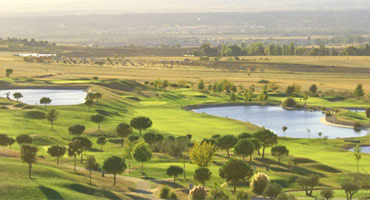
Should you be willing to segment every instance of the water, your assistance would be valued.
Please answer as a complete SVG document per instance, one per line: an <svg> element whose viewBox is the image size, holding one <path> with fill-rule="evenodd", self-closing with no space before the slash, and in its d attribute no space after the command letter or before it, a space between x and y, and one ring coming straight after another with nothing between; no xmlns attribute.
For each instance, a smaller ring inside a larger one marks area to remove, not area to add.
<svg viewBox="0 0 370 200"><path fill-rule="evenodd" d="M290 110L286 110L277 106L224 106L222 107L215 107L195 109L193 111L197 113L204 113L221 117L226 117L238 120L245 121L261 126L263 126L273 131L280 136L284 135L282 128L283 126L287 126L286 136L296 138L319 138L318 133L320 132L324 133L322 137L327 136L331 138L357 137L366 135L369 131L365 130L356 133L352 128L337 127L324 124L320 122L325 115L319 111Z"/></svg>
<svg viewBox="0 0 370 200"><path fill-rule="evenodd" d="M370 146L361 146L362 152L363 153L370 154ZM354 148L347 149L350 151L353 152L354 150Z"/></svg>
<svg viewBox="0 0 370 200"><path fill-rule="evenodd" d="M21 93L24 96L18 101L31 105L40 105L39 101L43 97L49 97L52 101L50 105L75 105L83 103L85 98L86 94L85 90L79 89L67 89L69 90L61 89L13 89L9 90L0 90L0 97L5 98L6 98L6 93L10 92L9 98L14 99L13 94L17 92Z"/></svg>

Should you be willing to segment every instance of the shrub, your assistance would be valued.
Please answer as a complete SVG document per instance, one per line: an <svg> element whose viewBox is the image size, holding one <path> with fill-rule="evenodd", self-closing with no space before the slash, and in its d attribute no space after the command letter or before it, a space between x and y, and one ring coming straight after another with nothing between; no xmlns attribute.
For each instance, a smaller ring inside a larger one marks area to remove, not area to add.
<svg viewBox="0 0 370 200"><path fill-rule="evenodd" d="M265 173L259 172L258 173L254 175L250 184L250 186L255 194L259 195L263 194L264 191L266 187L269 183L270 182L269 178Z"/></svg>
<svg viewBox="0 0 370 200"><path fill-rule="evenodd" d="M197 186L195 187L191 190L190 190L189 194L189 198L192 200L204 200L206 197L206 190L201 186Z"/></svg>
<svg viewBox="0 0 370 200"><path fill-rule="evenodd" d="M332 197L333 199L334 194L333 190L331 188L327 188L323 190L320 192L320 195L327 200L331 199Z"/></svg>
<svg viewBox="0 0 370 200"><path fill-rule="evenodd" d="M281 193L276 197L276 200L296 200L296 197L293 195L287 195L287 194L283 192L279 192Z"/></svg>
<svg viewBox="0 0 370 200"><path fill-rule="evenodd" d="M238 191L240 192L237 192L236 196L236 200L249 200L250 198L250 194L246 192L242 191Z"/></svg>
<svg viewBox="0 0 370 200"><path fill-rule="evenodd" d="M285 99L282 105L284 107L296 107L297 104L296 103L294 99L292 98L288 98L286 99Z"/></svg>
<svg viewBox="0 0 370 200"><path fill-rule="evenodd" d="M264 83L265 84L270 82L270 81L263 79L261 80L260 80L256 83Z"/></svg>
<svg viewBox="0 0 370 200"><path fill-rule="evenodd" d="M273 200L276 199L277 196L282 192L282 188L279 184L275 183L270 183L265 189L263 194L265 195L263 196L268 196L269 198Z"/></svg>
<svg viewBox="0 0 370 200"><path fill-rule="evenodd" d="M356 132L360 132L362 129L362 125L358 122L356 122L353 127L353 128Z"/></svg>
<svg viewBox="0 0 370 200"><path fill-rule="evenodd" d="M170 188L166 187L162 187L160 191L160 196L159 194L160 198L164 199L168 199L169 197L170 192Z"/></svg>
<svg viewBox="0 0 370 200"><path fill-rule="evenodd" d="M169 196L169 199L172 200L178 200L178 198L176 194L177 193L171 192Z"/></svg>

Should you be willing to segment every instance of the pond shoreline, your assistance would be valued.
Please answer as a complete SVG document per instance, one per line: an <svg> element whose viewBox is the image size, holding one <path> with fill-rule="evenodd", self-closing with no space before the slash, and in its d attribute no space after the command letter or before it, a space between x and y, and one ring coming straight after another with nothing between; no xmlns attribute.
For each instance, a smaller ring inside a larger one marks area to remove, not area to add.
<svg viewBox="0 0 370 200"><path fill-rule="evenodd" d="M87 86L4 86L0 88L0 90L4 90L21 89L43 89L47 90L50 89L67 90L87 90L91 87Z"/></svg>
<svg viewBox="0 0 370 200"><path fill-rule="evenodd" d="M188 111L192 111L193 109L210 108L216 107L241 106L278 106L284 108L282 109L291 110L303 110L324 111L331 111L336 108L325 108L325 110L322 110L323 107L315 106L311 106L308 108L303 107L293 108L285 108L281 106L279 105L281 104L265 103L264 104L258 103L211 103L207 104L200 104L183 106L183 109ZM321 123L326 125L339 127L346 128L353 128L354 123L356 122L347 122L338 120L335 116L329 116L331 117L324 116L320 121ZM364 124L363 125L364 130L369 129L370 129L370 125ZM342 108L345 109L347 108Z"/></svg>

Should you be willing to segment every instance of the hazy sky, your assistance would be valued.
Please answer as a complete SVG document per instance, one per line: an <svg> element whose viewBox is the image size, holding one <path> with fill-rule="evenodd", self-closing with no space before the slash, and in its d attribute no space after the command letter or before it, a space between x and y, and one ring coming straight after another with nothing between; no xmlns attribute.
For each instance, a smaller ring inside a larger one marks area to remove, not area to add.
<svg viewBox="0 0 370 200"><path fill-rule="evenodd" d="M74 14L81 14L97 12L100 13L114 13L137 12L203 12L234 11L255 11L278 10L291 10L295 9L304 10L327 9L370 9L370 0L0 0L0 14L42 13L59 14L65 13Z"/></svg>

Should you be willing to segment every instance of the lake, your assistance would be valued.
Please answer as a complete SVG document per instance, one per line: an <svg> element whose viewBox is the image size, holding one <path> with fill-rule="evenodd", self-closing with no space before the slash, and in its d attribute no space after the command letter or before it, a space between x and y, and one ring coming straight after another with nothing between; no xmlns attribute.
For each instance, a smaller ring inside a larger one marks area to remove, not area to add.
<svg viewBox="0 0 370 200"><path fill-rule="evenodd" d="M370 146L361 146L362 152L368 154L370 154ZM354 148L347 149L350 151L353 152L354 150Z"/></svg>
<svg viewBox="0 0 370 200"><path fill-rule="evenodd" d="M31 105L40 105L39 101L43 97L49 97L52 101L50 105L75 105L83 103L85 100L86 93L85 90L81 89L11 89L9 90L0 90L0 97L5 98L6 98L6 93L10 92L10 98L13 99L13 94L17 92L21 93L24 96L18 101Z"/></svg>
<svg viewBox="0 0 370 200"><path fill-rule="evenodd" d="M273 131L280 136L284 136L282 129L283 126L287 126L286 136L294 138L319 138L318 133L322 131L323 135L332 138L357 137L366 135L369 131L363 130L360 132L356 132L351 128L336 127L324 124L320 122L325 115L319 111L291 110L286 110L278 106L223 106L219 107L214 107L195 109L192 110L197 113L205 113L211 115L230 118L238 120L250 122L259 126L263 126ZM219 132L215 132L215 134L222 134Z"/></svg>

